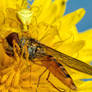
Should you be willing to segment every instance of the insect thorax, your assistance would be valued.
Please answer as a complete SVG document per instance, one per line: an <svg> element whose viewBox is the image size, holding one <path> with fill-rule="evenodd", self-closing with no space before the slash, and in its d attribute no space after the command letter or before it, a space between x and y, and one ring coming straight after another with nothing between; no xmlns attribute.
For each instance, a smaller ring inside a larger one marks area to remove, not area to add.
<svg viewBox="0 0 92 92"><path fill-rule="evenodd" d="M42 52L43 54L44 52L44 51L42 47L40 45L40 43L39 43L35 40L31 38L31 39L22 38L20 41L20 46L22 50L27 41L27 50L29 54L29 59L31 60L40 56ZM24 59L25 57L25 51L24 53Z"/></svg>

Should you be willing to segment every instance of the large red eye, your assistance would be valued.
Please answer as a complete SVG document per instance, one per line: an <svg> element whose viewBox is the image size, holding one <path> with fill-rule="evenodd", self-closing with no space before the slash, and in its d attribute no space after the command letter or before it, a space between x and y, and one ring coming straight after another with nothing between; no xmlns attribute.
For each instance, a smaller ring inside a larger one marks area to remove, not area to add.
<svg viewBox="0 0 92 92"><path fill-rule="evenodd" d="M9 42L9 45L13 47L13 40L15 40L18 44L19 42L19 38L17 33L14 32L10 34L6 37L8 44Z"/></svg>

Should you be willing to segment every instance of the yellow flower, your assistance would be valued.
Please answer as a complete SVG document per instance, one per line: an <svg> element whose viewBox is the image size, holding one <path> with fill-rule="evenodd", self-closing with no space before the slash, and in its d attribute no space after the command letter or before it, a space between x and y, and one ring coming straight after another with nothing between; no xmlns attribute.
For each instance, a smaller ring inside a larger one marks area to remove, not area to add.
<svg viewBox="0 0 92 92"><path fill-rule="evenodd" d="M8 47L8 45L5 39L10 33L14 32L18 33L20 39L23 36L31 38L33 38L46 45L57 50L57 51L62 52L68 55L84 61L84 62L88 63L92 60L91 56L92 50L90 41L91 37L91 32L92 30L82 33L78 33L76 26L77 23L81 20L85 13L85 10L82 8L64 16L63 17L65 9L67 0L55 0L53 3L52 0L35 0L33 4L32 4L28 10L27 5L28 5L26 0L6 0L8 1L2 0L0 6L1 10L0 11L0 43L1 41L0 47L0 51L2 51L2 53L0 53L0 91L7 92L35 92L37 87L37 82L40 75L46 67L39 66L35 64L28 60L27 56L25 60L21 54L19 57L18 53L15 52L15 57L11 57L7 56L3 47ZM65 67L69 73L70 73L78 88L77 92L86 92L90 92L92 89L91 85L92 83L90 82L84 82L79 79L86 78L91 78L91 76L84 74L81 73L77 71L70 69L66 66ZM48 70L42 77L40 83L40 85L38 89L39 92L59 92L49 84L46 80L48 72ZM51 74L50 80L52 81L54 85L55 85L62 90L63 89L67 91L67 92L71 90L64 85L56 78ZM26 27L28 26L29 28ZM90 86L85 86L88 85Z"/></svg>

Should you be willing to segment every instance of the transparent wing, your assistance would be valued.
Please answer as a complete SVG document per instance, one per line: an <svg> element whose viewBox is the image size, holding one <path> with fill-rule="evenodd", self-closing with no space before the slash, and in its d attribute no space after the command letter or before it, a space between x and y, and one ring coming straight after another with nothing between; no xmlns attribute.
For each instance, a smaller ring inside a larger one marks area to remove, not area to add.
<svg viewBox="0 0 92 92"><path fill-rule="evenodd" d="M65 54L58 51L56 51L56 50L42 44L41 43L41 47L43 47L43 48L47 54L54 56L57 60L58 58L58 62L62 64L67 65L69 67L79 71L87 74L92 75L92 66L89 65L79 60Z"/></svg>

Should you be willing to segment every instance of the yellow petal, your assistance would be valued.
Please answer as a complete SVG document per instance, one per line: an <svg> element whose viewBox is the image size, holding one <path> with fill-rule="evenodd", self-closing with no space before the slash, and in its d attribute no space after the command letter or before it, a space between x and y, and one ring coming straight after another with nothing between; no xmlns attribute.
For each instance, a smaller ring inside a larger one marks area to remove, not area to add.
<svg viewBox="0 0 92 92"><path fill-rule="evenodd" d="M15 9L19 6L21 6L21 4L22 4L24 0L9 0L5 1L7 0L2 0L0 4L0 9L1 7L3 11L4 10L8 8L12 8Z"/></svg>
<svg viewBox="0 0 92 92"><path fill-rule="evenodd" d="M20 79L19 81L20 77L20 71L17 71L12 81L13 88L14 87L18 87L19 85L19 83Z"/></svg>
<svg viewBox="0 0 92 92"><path fill-rule="evenodd" d="M83 32L79 33L79 39L85 40L86 43L85 48L90 48L91 50L92 46L91 40L92 42L91 38L92 40L92 29L89 30L87 30Z"/></svg>
<svg viewBox="0 0 92 92"><path fill-rule="evenodd" d="M42 12L44 12L44 9L45 11L47 7L48 9L48 7L51 3L53 1L49 0L47 1L45 0L34 0L34 2L31 7L33 9L31 10L35 12L33 13L37 13L35 14L38 18L40 14L41 16ZM34 9L35 8L37 9ZM37 11L34 11L35 10Z"/></svg>
<svg viewBox="0 0 92 92"><path fill-rule="evenodd" d="M4 75L3 75L0 81L0 83L5 83L3 82L7 81L8 77L9 77L9 73Z"/></svg>
<svg viewBox="0 0 92 92"><path fill-rule="evenodd" d="M91 92L92 90L92 81L87 81L89 82L85 82L79 86L79 88L78 92L84 92L85 89L85 92Z"/></svg>
<svg viewBox="0 0 92 92"><path fill-rule="evenodd" d="M61 18L56 21L53 25L57 27L59 31L60 36L62 40L71 39L69 38L73 37L72 40L77 39L75 37L79 38L78 37L78 32L75 26L82 18L84 16L85 12L85 10L83 9L79 9L75 11L69 14L68 14Z"/></svg>
<svg viewBox="0 0 92 92"><path fill-rule="evenodd" d="M85 45L83 49L79 52L79 54L78 58L82 60L87 63L91 63L89 62L92 61L92 42L91 44L92 34L91 36L92 32L92 29L79 33L79 39L80 39L85 41Z"/></svg>
<svg viewBox="0 0 92 92"><path fill-rule="evenodd" d="M6 82L6 86L9 87L11 85L13 77L14 77L15 72L13 71L11 71L11 73L8 78Z"/></svg>
<svg viewBox="0 0 92 92"><path fill-rule="evenodd" d="M37 11L40 11L40 14L37 18L38 22L43 22L44 21L46 23L51 23L57 19L55 18L57 18L61 17L64 13L66 4L66 0L55 0L53 3L52 0L47 0L49 1L44 0L42 1L36 0L35 2L34 0L33 6L37 6L41 8Z"/></svg>
<svg viewBox="0 0 92 92"><path fill-rule="evenodd" d="M12 8L7 8L6 13L5 24L6 24L8 25L12 28L17 28L17 31L20 25L20 22L17 17L17 10ZM11 29L11 30L12 30L12 29Z"/></svg>
<svg viewBox="0 0 92 92"><path fill-rule="evenodd" d="M30 28L29 28L29 34L31 34L31 37L36 39L36 40L40 41L42 43L46 44L46 45L51 46L53 42L55 36L57 35L57 29L54 26L51 26L45 23L43 23L43 22L38 24L38 25L35 25L35 26L30 25ZM49 41L48 39L50 39ZM32 30L30 31L30 30ZM47 40L48 40L48 41ZM52 41L51 41L52 40ZM49 43L49 44L48 44Z"/></svg>
<svg viewBox="0 0 92 92"><path fill-rule="evenodd" d="M12 92L20 92L20 89L18 88L14 88L10 87L8 91L9 92L9 91Z"/></svg>
<svg viewBox="0 0 92 92"><path fill-rule="evenodd" d="M1 91L4 87L4 85L0 85L0 89Z"/></svg>
<svg viewBox="0 0 92 92"><path fill-rule="evenodd" d="M4 23L5 18L4 14L2 10L0 10L0 25Z"/></svg>
<svg viewBox="0 0 92 92"><path fill-rule="evenodd" d="M82 49L82 51L81 49L77 58L85 62L86 63L90 64L90 63L92 60L92 49Z"/></svg>
<svg viewBox="0 0 92 92"><path fill-rule="evenodd" d="M30 71L29 73L27 72L26 72L21 75L21 79L26 79L30 77L31 75Z"/></svg>
<svg viewBox="0 0 92 92"><path fill-rule="evenodd" d="M27 80L29 81L23 81L20 83L21 87L26 88L31 88L31 81Z"/></svg>
<svg viewBox="0 0 92 92"><path fill-rule="evenodd" d="M71 56L73 55L82 49L85 44L86 43L82 40L78 40L80 41L73 41L69 43L63 43L65 42L61 43L63 42L55 43L55 46L54 46L56 50L57 50Z"/></svg>
<svg viewBox="0 0 92 92"><path fill-rule="evenodd" d="M62 18L62 22L66 24L67 25L74 25L78 23L83 17L85 14L85 10L82 8L79 9L73 12L66 15Z"/></svg>
<svg viewBox="0 0 92 92"><path fill-rule="evenodd" d="M78 40L78 33L77 29L75 25L73 26L68 26L64 24L65 25L61 25L61 26L58 31L60 31L57 33L59 33L61 40L61 41L66 42L70 42Z"/></svg>

